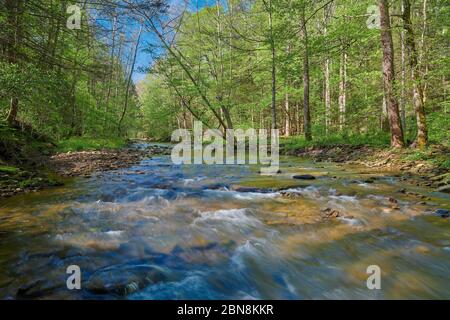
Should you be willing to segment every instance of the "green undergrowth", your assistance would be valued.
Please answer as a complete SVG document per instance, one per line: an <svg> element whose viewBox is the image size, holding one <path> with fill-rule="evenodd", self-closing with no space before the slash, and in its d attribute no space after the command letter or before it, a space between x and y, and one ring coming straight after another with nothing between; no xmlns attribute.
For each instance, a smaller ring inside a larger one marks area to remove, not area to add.
<svg viewBox="0 0 450 320"><path fill-rule="evenodd" d="M379 133L380 134L366 135L354 135L336 134L320 137L315 138L311 141L307 141L303 136L298 136L286 138L280 138L280 144L283 145L286 151L290 150L294 150L307 148L314 147L329 147L346 145L357 146L384 147L389 147L390 139L389 134Z"/></svg>
<svg viewBox="0 0 450 320"><path fill-rule="evenodd" d="M120 138L102 138L80 137L73 137L63 140L58 143L57 151L59 152L88 151L106 149L118 149L124 147L127 143L126 139Z"/></svg>

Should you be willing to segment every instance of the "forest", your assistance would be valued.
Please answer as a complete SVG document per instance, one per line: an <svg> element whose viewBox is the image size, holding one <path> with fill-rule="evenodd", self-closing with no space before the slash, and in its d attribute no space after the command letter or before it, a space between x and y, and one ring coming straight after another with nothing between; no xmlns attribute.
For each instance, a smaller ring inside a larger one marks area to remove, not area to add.
<svg viewBox="0 0 450 320"><path fill-rule="evenodd" d="M0 0L0 300L82 300L177 300L172 304L152 304L147 310L162 308L166 315L175 315L175 305L192 306L183 300L258 300L357 300L450 299L450 200L449 0ZM281 318L282 307L276 308L273 317Z"/></svg>
<svg viewBox="0 0 450 320"><path fill-rule="evenodd" d="M0 15L0 95L3 133L10 127L26 127L58 141L75 136L100 137L145 137L167 141L175 128L191 128L195 119L212 128L278 128L283 136L308 141L334 141L343 143L347 140L376 141L383 145L423 147L429 143L447 144L449 136L448 100L447 95L449 67L448 43L448 17L450 9L446 1L437 0L359 1L354 0L316 1L301 0L153 1L102 1L2 0ZM71 28L72 18L79 8L81 16L79 28ZM135 60L147 53L145 63L138 67ZM146 78L135 81L135 73L147 73Z"/></svg>

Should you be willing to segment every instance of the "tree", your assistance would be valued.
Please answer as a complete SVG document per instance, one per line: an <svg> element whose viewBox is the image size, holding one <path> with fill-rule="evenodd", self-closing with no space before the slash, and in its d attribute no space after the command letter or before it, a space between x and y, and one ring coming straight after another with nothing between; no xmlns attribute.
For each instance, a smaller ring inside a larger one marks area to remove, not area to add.
<svg viewBox="0 0 450 320"><path fill-rule="evenodd" d="M415 143L416 147L422 148L426 146L428 142L428 137L424 104L423 85L419 76L418 75L418 57L415 43L414 34L411 18L411 5L409 0L403 0L403 20L405 32L405 41L409 54L409 62L411 70L411 76L413 84L413 103L417 121L417 135Z"/></svg>
<svg viewBox="0 0 450 320"><path fill-rule="evenodd" d="M303 61L303 88L304 92L303 99L303 114L304 132L305 138L308 142L312 140L311 124L310 105L310 81L309 58L309 49L307 24L306 15L306 5L304 2L301 9L301 15L300 26L303 44L304 48Z"/></svg>
<svg viewBox="0 0 450 320"><path fill-rule="evenodd" d="M394 90L395 84L394 59L394 52L390 22L389 6L387 0L379 0L380 15L381 37L383 52L383 73L384 89L386 93L386 98L387 108L390 126L391 138L391 147L404 147L404 142L403 131L400 118L397 98Z"/></svg>
<svg viewBox="0 0 450 320"><path fill-rule="evenodd" d="M133 56L130 70L126 86L125 95L125 101L123 111L118 123L118 131L120 134L122 123L128 108L129 100L130 87L135 67L136 59L142 32L143 28L143 26L141 25L137 34L135 46L133 52Z"/></svg>
<svg viewBox="0 0 450 320"><path fill-rule="evenodd" d="M12 64L18 63L18 57L22 39L22 17L23 5L22 0L6 0L5 3L7 17L6 20L6 24L8 36L6 48L7 61ZM16 95L10 98L10 109L7 117L7 121L11 126L15 126L19 107L19 99Z"/></svg>

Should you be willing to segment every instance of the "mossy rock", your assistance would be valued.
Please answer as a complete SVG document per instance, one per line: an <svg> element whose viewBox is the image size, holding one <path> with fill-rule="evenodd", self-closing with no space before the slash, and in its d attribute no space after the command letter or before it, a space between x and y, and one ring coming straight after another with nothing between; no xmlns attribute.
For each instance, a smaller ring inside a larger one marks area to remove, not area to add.
<svg viewBox="0 0 450 320"><path fill-rule="evenodd" d="M271 191L278 191L293 188L304 186L297 181L289 180L284 180L269 178L264 178L262 179L248 180L232 186L231 188L236 191L244 190L252 190L256 191L260 190Z"/></svg>
<svg viewBox="0 0 450 320"><path fill-rule="evenodd" d="M17 173L21 170L20 169L15 167L9 166L2 166L4 165L0 166L0 173L16 174Z"/></svg>

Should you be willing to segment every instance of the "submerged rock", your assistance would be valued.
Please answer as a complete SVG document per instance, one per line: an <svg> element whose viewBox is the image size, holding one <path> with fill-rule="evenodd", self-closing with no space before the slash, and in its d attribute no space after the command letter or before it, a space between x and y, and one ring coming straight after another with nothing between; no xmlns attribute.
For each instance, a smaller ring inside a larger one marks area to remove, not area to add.
<svg viewBox="0 0 450 320"><path fill-rule="evenodd" d="M16 296L19 299L33 299L45 296L52 293L58 289L58 285L48 280L41 279L33 282L18 289Z"/></svg>
<svg viewBox="0 0 450 320"><path fill-rule="evenodd" d="M140 264L142 265L113 266L98 270L90 276L85 286L86 289L94 293L103 294L107 293L121 295L126 295L139 290L150 284L166 281L169 277L170 272L163 268L153 265Z"/></svg>
<svg viewBox="0 0 450 320"><path fill-rule="evenodd" d="M229 240L230 241L216 242L212 242L202 245L191 246L187 246L179 245L175 246L171 252L172 255L181 259L187 263L192 264L216 264L220 262L224 262L227 258L228 259L236 245L235 241Z"/></svg>
<svg viewBox="0 0 450 320"><path fill-rule="evenodd" d="M437 209L434 213L434 215L441 216L439 217L445 218L449 218L450 216L450 212L449 210L441 209Z"/></svg>
<svg viewBox="0 0 450 320"><path fill-rule="evenodd" d="M394 204L398 204L398 200L394 199L396 198L389 197L388 200L390 203Z"/></svg>
<svg viewBox="0 0 450 320"><path fill-rule="evenodd" d="M450 185L446 185L444 186L440 187L436 190L439 192L450 193Z"/></svg>
<svg viewBox="0 0 450 320"><path fill-rule="evenodd" d="M324 219L337 218L342 216L342 214L338 211L334 209L329 208L325 208L327 209L322 210L322 216Z"/></svg>
<svg viewBox="0 0 450 320"><path fill-rule="evenodd" d="M290 199L294 199L303 198L303 196L302 194L298 192L282 191L280 193L282 197Z"/></svg>
<svg viewBox="0 0 450 320"><path fill-rule="evenodd" d="M295 175L294 174L293 179L304 180L314 180L317 178L314 176L309 174L305 174L303 175Z"/></svg>
<svg viewBox="0 0 450 320"><path fill-rule="evenodd" d="M235 185L234 185L230 187L232 191L248 193L257 193L270 192L270 190L254 187L250 187Z"/></svg>

